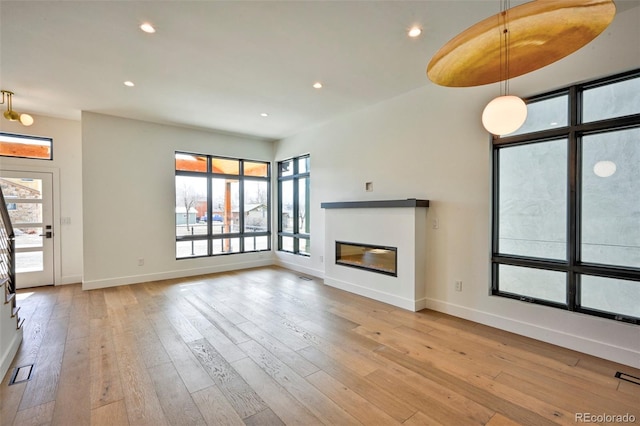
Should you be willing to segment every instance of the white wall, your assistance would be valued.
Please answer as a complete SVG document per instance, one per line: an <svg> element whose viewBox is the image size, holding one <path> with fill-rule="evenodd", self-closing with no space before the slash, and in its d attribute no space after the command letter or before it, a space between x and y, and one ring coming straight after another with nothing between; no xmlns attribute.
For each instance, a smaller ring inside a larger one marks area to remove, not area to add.
<svg viewBox="0 0 640 426"><path fill-rule="evenodd" d="M253 253L205 258L175 260L175 192L174 188L175 168L175 151L182 151L258 160L273 161L273 144L266 141L125 119L88 112L82 112L84 248L84 272L83 289L90 289L270 264L274 263L271 253ZM137 266L140 258L144 259L144 266Z"/></svg>
<svg viewBox="0 0 640 426"><path fill-rule="evenodd" d="M0 169L7 170L51 172L54 177L54 212L55 252L54 267L55 285L77 283L82 281L82 183L81 123L77 121L34 115L34 125L25 127L16 122L11 122L0 118L0 131L18 134L49 137L53 138L53 161L0 157ZM70 223L60 224L60 218L68 218Z"/></svg>
<svg viewBox="0 0 640 426"><path fill-rule="evenodd" d="M432 200L428 211L428 223L439 219L439 229L429 228L424 236L427 243L426 273L428 306L434 309L634 366L640 368L640 327L517 301L490 296L490 141L480 122L481 111L488 101L499 94L498 85L459 89L439 87L429 83L425 78L425 87L282 140L276 144L276 161L305 153L311 154L311 258L305 258L277 253L277 262L285 266L322 277L324 268L320 257L329 241L324 241L324 215L320 202L383 199L420 198ZM640 67L640 6L618 14L612 25L596 40L573 55L545 68L511 81L511 92L523 96L538 94L574 83ZM454 292L455 280L463 280L463 292ZM373 182L374 192L364 192L364 182Z"/></svg>

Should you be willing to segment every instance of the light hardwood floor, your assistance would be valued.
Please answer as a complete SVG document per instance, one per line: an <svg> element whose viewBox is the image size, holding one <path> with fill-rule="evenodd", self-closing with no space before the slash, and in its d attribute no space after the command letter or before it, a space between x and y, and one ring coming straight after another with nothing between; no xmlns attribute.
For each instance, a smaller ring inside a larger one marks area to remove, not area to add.
<svg viewBox="0 0 640 426"><path fill-rule="evenodd" d="M26 318L23 343L13 365L1 385L1 425L205 425L340 425L363 424L448 425L575 424L576 413L632 415L640 425L640 386L613 377L617 370L640 377L639 370L431 311L413 313L325 286L318 280L303 280L298 273L274 267L189 278L132 285L88 292L75 285L20 291L21 315ZM13 367L35 363L31 380L7 386Z"/></svg>

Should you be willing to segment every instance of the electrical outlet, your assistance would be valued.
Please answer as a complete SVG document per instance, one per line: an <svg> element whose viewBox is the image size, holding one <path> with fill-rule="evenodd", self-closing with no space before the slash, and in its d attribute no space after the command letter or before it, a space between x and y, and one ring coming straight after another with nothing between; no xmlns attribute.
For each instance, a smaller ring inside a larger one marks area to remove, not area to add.
<svg viewBox="0 0 640 426"><path fill-rule="evenodd" d="M462 292L462 281L456 281L455 284L455 290L459 292Z"/></svg>
<svg viewBox="0 0 640 426"><path fill-rule="evenodd" d="M138 266L144 266L144 258L138 258Z"/></svg>
<svg viewBox="0 0 640 426"><path fill-rule="evenodd" d="M324 261L324 256L320 255L319 258L320 262L323 263Z"/></svg>
<svg viewBox="0 0 640 426"><path fill-rule="evenodd" d="M435 229L439 229L439 220L440 219L437 218L433 219L432 224L432 228Z"/></svg>

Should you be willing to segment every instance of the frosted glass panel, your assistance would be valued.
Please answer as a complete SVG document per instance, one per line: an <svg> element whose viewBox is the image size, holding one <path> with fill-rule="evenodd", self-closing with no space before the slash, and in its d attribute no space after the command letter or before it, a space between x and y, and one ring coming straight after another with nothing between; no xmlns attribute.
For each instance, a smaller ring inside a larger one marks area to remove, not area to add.
<svg viewBox="0 0 640 426"><path fill-rule="evenodd" d="M499 253L532 257L558 259L566 259L567 144L565 139L506 148L500 149L499 168Z"/></svg>
<svg viewBox="0 0 640 426"><path fill-rule="evenodd" d="M596 263L623 266L640 267L640 198L637 193L640 186L640 128L587 136L583 138L582 179L582 197L581 242L582 261Z"/></svg>
<svg viewBox="0 0 640 426"><path fill-rule="evenodd" d="M521 128L506 136L510 136L567 126L568 124L568 95L564 95L556 97L528 103L527 106L527 119Z"/></svg>
<svg viewBox="0 0 640 426"><path fill-rule="evenodd" d="M499 287L500 291L564 304L566 303L566 274L562 272L506 265L499 265Z"/></svg>
<svg viewBox="0 0 640 426"><path fill-rule="evenodd" d="M592 276L582 276L581 281L581 305L586 308L590 308L607 312L613 312L640 318L640 282Z"/></svg>
<svg viewBox="0 0 640 426"><path fill-rule="evenodd" d="M583 121L588 122L631 115L640 113L640 78L633 79L590 89L584 91L583 96Z"/></svg>

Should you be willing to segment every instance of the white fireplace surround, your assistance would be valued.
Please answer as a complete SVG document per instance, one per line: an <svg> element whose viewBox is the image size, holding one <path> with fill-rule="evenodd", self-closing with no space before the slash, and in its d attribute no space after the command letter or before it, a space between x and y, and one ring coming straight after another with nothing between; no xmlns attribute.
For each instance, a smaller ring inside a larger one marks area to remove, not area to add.
<svg viewBox="0 0 640 426"><path fill-rule="evenodd" d="M334 202L321 203L321 207L325 210L325 269L324 280L325 284L409 310L416 311L426 308L426 273L425 269L427 217L426 208L429 204L428 200L408 199L400 200ZM390 276L336 264L335 241L393 247L397 247L397 277Z"/></svg>

